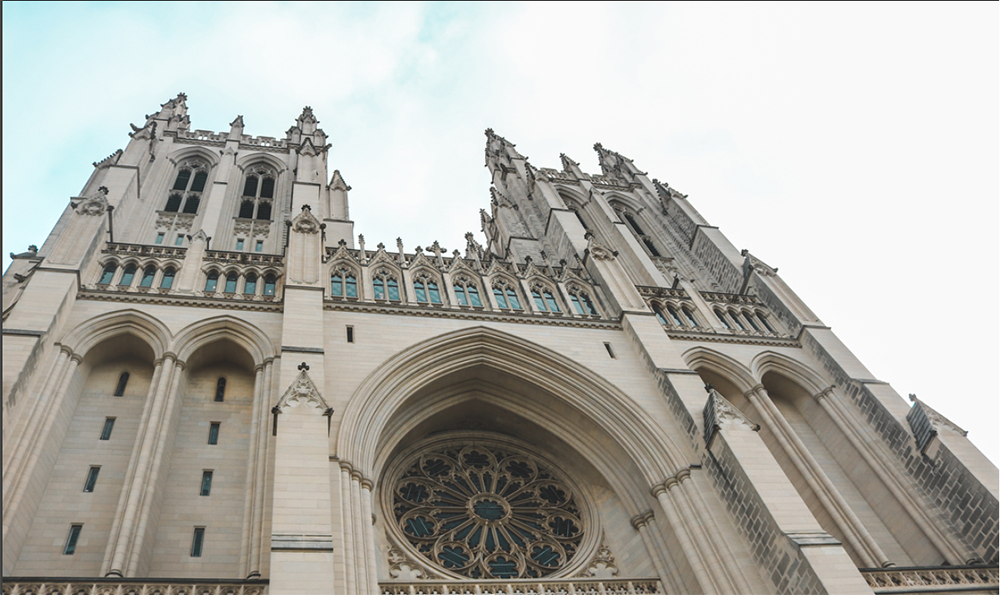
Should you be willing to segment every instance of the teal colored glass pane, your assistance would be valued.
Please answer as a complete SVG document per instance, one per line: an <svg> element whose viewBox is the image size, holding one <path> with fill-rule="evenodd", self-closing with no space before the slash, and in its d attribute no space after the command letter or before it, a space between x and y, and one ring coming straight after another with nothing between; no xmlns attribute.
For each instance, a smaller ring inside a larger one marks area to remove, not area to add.
<svg viewBox="0 0 1000 595"><path fill-rule="evenodd" d="M119 283L120 286L128 286L132 283L136 271L136 267L130 264L125 270Z"/></svg>
<svg viewBox="0 0 1000 595"><path fill-rule="evenodd" d="M590 315L596 316L598 314L594 305L590 299L586 294L581 294L581 299L585 305Z"/></svg>
<svg viewBox="0 0 1000 595"><path fill-rule="evenodd" d="M517 297L516 293L513 289L509 288L507 290L507 294L511 309L521 310L522 308Z"/></svg>
<svg viewBox="0 0 1000 595"><path fill-rule="evenodd" d="M384 283L382 279L376 278L373 282L374 290L374 294L375 299L385 299L385 294Z"/></svg>
<svg viewBox="0 0 1000 595"><path fill-rule="evenodd" d="M537 291L532 291L532 296L535 302L537 308L541 311L546 311L548 310L544 300L541 296Z"/></svg>
<svg viewBox="0 0 1000 595"><path fill-rule="evenodd" d="M387 280L388 292L389 299L393 301L400 301L400 296L399 287L396 280L391 278Z"/></svg>
<svg viewBox="0 0 1000 595"><path fill-rule="evenodd" d="M357 282L355 276L347 276L345 284L346 286L346 297L357 297Z"/></svg>
<svg viewBox="0 0 1000 595"><path fill-rule="evenodd" d="M414 281L415 296L417 301L423 303L428 302L425 289L422 281Z"/></svg>
<svg viewBox="0 0 1000 595"><path fill-rule="evenodd" d="M103 271L100 279L98 284L110 284L116 271L117 267L114 265L107 265Z"/></svg>
<svg viewBox="0 0 1000 595"><path fill-rule="evenodd" d="M556 566L560 557L558 552L552 550L551 546L546 546L542 547L534 547L531 555L531 559L540 565L548 567Z"/></svg>
<svg viewBox="0 0 1000 595"><path fill-rule="evenodd" d="M467 564L470 558L463 548L457 547L445 546L442 551L438 556L446 568L454 568L461 567Z"/></svg>
<svg viewBox="0 0 1000 595"><path fill-rule="evenodd" d="M504 508L500 503L492 500L483 500L473 504L473 511L481 518L491 521L498 520L504 516Z"/></svg>
<svg viewBox="0 0 1000 595"><path fill-rule="evenodd" d="M331 295L339 297L343 295L343 280L339 274L335 275L331 278Z"/></svg>
<svg viewBox="0 0 1000 595"><path fill-rule="evenodd" d="M238 277L234 274L231 274L227 276L225 284L225 293L235 293L236 291L237 281Z"/></svg>
<svg viewBox="0 0 1000 595"><path fill-rule="evenodd" d="M500 308L507 308L508 306L503 293L500 288L494 288L493 291L497 303Z"/></svg>
<svg viewBox="0 0 1000 595"><path fill-rule="evenodd" d="M467 306L468 302L466 294L463 286L457 284L453 286L459 304L463 306Z"/></svg>
<svg viewBox="0 0 1000 595"><path fill-rule="evenodd" d="M501 556L500 556L489 562L490 572L495 578L508 579L517 576L517 566L515 561Z"/></svg>
<svg viewBox="0 0 1000 595"><path fill-rule="evenodd" d="M433 524L429 522L427 518L423 517L416 517L407 520L405 524L405 531L417 537L424 537L431 534L433 530Z"/></svg>
<svg viewBox="0 0 1000 595"><path fill-rule="evenodd" d="M584 309L577 295L571 293L571 299L574 306L578 314L585 315Z"/></svg>
<svg viewBox="0 0 1000 595"><path fill-rule="evenodd" d="M468 286L467 290L471 304L476 307L482 307L482 303L477 289L473 286Z"/></svg>
<svg viewBox="0 0 1000 595"><path fill-rule="evenodd" d="M547 305L548 304L550 311L555 312L559 312L560 310L558 305L552 293L547 290L544 294Z"/></svg>
<svg viewBox="0 0 1000 595"><path fill-rule="evenodd" d="M440 292L438 286L433 282L428 282L428 290L430 302L436 304L441 304L442 302Z"/></svg>

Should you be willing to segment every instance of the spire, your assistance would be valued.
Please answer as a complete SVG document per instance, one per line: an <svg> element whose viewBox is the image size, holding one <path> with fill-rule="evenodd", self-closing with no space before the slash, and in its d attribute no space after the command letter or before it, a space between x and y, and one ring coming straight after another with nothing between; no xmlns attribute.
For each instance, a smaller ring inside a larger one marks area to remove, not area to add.
<svg viewBox="0 0 1000 595"><path fill-rule="evenodd" d="M515 145L503 137L496 134L491 127L484 132L487 138L486 149L486 165L492 171L502 164L510 167L511 161L517 159L524 160L528 159L515 150Z"/></svg>
<svg viewBox="0 0 1000 595"><path fill-rule="evenodd" d="M244 128L244 123L242 115L238 115L230 124L231 128L229 135L229 140L240 140L242 136Z"/></svg>
<svg viewBox="0 0 1000 595"><path fill-rule="evenodd" d="M638 170L632 162L632 160L616 152L604 148L600 142L594 144L594 149L598 154L599 161L603 175L627 181L631 181L636 175L645 175L645 173Z"/></svg>
<svg viewBox="0 0 1000 595"><path fill-rule="evenodd" d="M316 119L310 106L304 106L302 113L296 120L296 126L298 127L302 134L313 134L317 129L318 120Z"/></svg>
<svg viewBox="0 0 1000 595"><path fill-rule="evenodd" d="M186 103L187 95L182 92L172 99L161 105L160 110L154 114L146 116L147 120L151 119L163 120L167 121L166 129L175 130L187 130L190 124L190 120L188 116Z"/></svg>

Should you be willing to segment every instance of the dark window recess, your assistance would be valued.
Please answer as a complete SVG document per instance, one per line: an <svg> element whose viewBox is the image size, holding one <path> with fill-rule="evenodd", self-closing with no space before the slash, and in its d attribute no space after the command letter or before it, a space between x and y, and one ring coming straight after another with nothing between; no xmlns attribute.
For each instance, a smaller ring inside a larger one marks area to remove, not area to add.
<svg viewBox="0 0 1000 595"><path fill-rule="evenodd" d="M125 370L120 376L113 396L119 397L124 396L124 392L126 388L129 378L129 373Z"/></svg>
<svg viewBox="0 0 1000 595"><path fill-rule="evenodd" d="M184 206L183 212L186 213L193 214L198 212L200 202L200 198L195 196L189 196Z"/></svg>
<svg viewBox="0 0 1000 595"><path fill-rule="evenodd" d="M211 471L204 471L201 484L200 493L201 496L209 496L211 491L213 472Z"/></svg>
<svg viewBox="0 0 1000 595"><path fill-rule="evenodd" d="M115 418L108 417L105 421L100 438L100 440L109 440L112 434L113 429L115 421Z"/></svg>
<svg viewBox="0 0 1000 595"><path fill-rule="evenodd" d="M256 176L248 176L246 180L244 189L243 194L245 196L256 197L256 193L258 180Z"/></svg>
<svg viewBox="0 0 1000 595"><path fill-rule="evenodd" d="M208 440L208 445L217 445L218 443L220 427L220 422L211 422Z"/></svg>
<svg viewBox="0 0 1000 595"><path fill-rule="evenodd" d="M218 271L211 271L207 277L206 283L204 291L207 292L215 292L217 288L218 279L219 275Z"/></svg>
<svg viewBox="0 0 1000 595"><path fill-rule="evenodd" d="M275 295L276 278L271 275L265 276L264 285L264 295Z"/></svg>
<svg viewBox="0 0 1000 595"><path fill-rule="evenodd" d="M74 554L79 536L82 530L82 525L71 525L71 526L64 549L64 555L70 555Z"/></svg>
<svg viewBox="0 0 1000 595"><path fill-rule="evenodd" d="M219 402L224 401L225 390L226 386L226 380L224 377L220 377L217 382L217 384L214 401Z"/></svg>
<svg viewBox="0 0 1000 595"><path fill-rule="evenodd" d="M617 359L615 354L610 343L605 341L604 345L609 355L612 359Z"/></svg>
<svg viewBox="0 0 1000 595"><path fill-rule="evenodd" d="M175 274L175 270L173 268L169 268L164 271L160 287L166 289L171 288L174 278Z"/></svg>
<svg viewBox="0 0 1000 595"><path fill-rule="evenodd" d="M100 468L101 467L91 467L88 473L83 490L83 492L91 493L94 491Z"/></svg>
<svg viewBox="0 0 1000 595"><path fill-rule="evenodd" d="M225 293L235 293L237 284L238 277L235 273L231 273L227 275L225 285Z"/></svg>
<svg viewBox="0 0 1000 595"><path fill-rule="evenodd" d="M253 218L254 210L254 201L243 200L241 204L239 214L239 218L243 218L248 219Z"/></svg>
<svg viewBox="0 0 1000 595"><path fill-rule="evenodd" d="M354 341L354 331L353 327L349 326L347 327L346 328L346 334L347 342L349 343L353 343Z"/></svg>
<svg viewBox="0 0 1000 595"><path fill-rule="evenodd" d="M168 212L175 212L179 211L182 199L182 196L178 194L173 194L169 196L164 210Z"/></svg>
<svg viewBox="0 0 1000 595"><path fill-rule="evenodd" d="M200 171L195 174L193 182L190 190L193 192L201 192L203 191L207 181L207 172L203 171Z"/></svg>
<svg viewBox="0 0 1000 595"><path fill-rule="evenodd" d="M114 264L109 264L105 266L100 279L98 283L106 285L111 283L111 282L118 267Z"/></svg>
<svg viewBox="0 0 1000 595"><path fill-rule="evenodd" d="M644 242L651 255L655 257L659 257L661 255L653 244L652 241L647 238L643 238L643 242Z"/></svg>
<svg viewBox="0 0 1000 595"><path fill-rule="evenodd" d="M190 554L191 557L202 557L202 552L205 532L205 528L201 527L195 527L192 542Z"/></svg>
<svg viewBox="0 0 1000 595"><path fill-rule="evenodd" d="M266 177L262 179L260 197L263 198L273 198L274 195L275 181L273 178Z"/></svg>
<svg viewBox="0 0 1000 595"><path fill-rule="evenodd" d="M258 205L256 219L261 220L271 220L271 204L266 202L260 202Z"/></svg>
<svg viewBox="0 0 1000 595"><path fill-rule="evenodd" d="M148 267L143 271L143 275L140 282L140 287L151 287L155 276L156 270L154 267Z"/></svg>
<svg viewBox="0 0 1000 595"><path fill-rule="evenodd" d="M191 176L191 170L187 169L183 169L179 171L172 190L186 190Z"/></svg>

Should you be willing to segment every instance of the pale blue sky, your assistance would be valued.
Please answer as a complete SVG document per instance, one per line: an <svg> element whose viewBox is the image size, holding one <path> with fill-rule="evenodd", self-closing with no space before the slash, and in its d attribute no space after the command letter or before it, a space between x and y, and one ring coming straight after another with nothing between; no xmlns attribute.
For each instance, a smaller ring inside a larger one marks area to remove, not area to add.
<svg viewBox="0 0 1000 595"><path fill-rule="evenodd" d="M994 461L998 460L998 329L1000 181L998 4L559 4L39 3L3 2L3 255L42 242L66 204L82 188L96 162L126 144L128 128L181 90L188 94L192 128L224 131L237 113L244 116L247 134L282 137L304 105L311 105L333 144L329 159L351 186L351 216L370 245L402 238L408 250L437 240L449 250L464 246L463 232L479 230L478 210L488 206L489 178L483 166L484 128L493 127L540 167L558 167L562 151L596 172L595 141L633 158L639 167L690 195L691 202L739 248L747 248L774 267L874 373L904 395L913 391L965 428Z"/></svg>

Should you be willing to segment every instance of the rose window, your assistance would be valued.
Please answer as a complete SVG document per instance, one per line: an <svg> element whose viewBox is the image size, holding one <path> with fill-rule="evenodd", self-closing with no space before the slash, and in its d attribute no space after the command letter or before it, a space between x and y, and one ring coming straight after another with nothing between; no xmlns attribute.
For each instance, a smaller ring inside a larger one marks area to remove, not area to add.
<svg viewBox="0 0 1000 595"><path fill-rule="evenodd" d="M430 562L448 571L471 578L502 579L543 577L564 569L577 552L584 534L581 513L567 484L530 457L499 446L470 445L462 447L440 447L417 457L396 482L393 497L393 509L398 526L407 540Z"/></svg>

